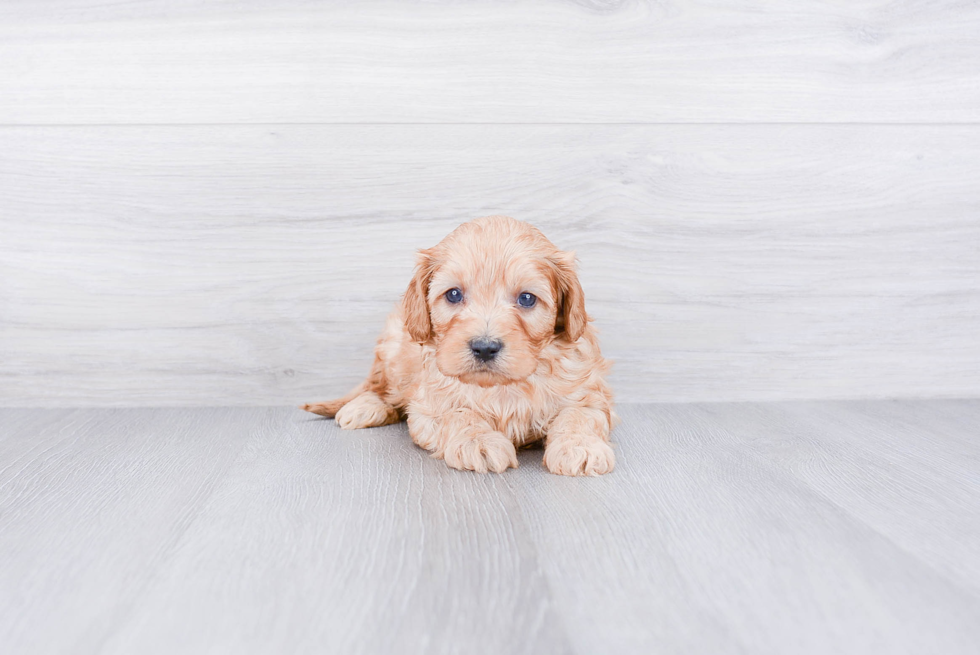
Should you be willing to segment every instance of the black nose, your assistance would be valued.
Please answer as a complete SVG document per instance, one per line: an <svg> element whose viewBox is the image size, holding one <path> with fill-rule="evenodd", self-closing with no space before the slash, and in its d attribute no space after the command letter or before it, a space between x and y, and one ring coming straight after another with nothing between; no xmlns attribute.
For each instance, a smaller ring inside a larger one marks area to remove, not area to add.
<svg viewBox="0 0 980 655"><path fill-rule="evenodd" d="M503 345L500 340L485 338L478 338L470 341L469 345L475 357L484 362L488 362L494 359L497 354L501 349Z"/></svg>

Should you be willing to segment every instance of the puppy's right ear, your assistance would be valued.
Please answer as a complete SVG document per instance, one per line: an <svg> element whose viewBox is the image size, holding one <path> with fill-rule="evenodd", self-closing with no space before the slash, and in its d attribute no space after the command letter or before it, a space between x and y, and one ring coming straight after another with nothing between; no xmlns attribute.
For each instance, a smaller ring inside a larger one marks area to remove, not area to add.
<svg viewBox="0 0 980 655"><path fill-rule="evenodd" d="M431 251L427 250L419 250L415 272L404 295L402 302L405 326L413 341L423 343L429 340L432 334L431 322L427 298L430 279L436 267Z"/></svg>

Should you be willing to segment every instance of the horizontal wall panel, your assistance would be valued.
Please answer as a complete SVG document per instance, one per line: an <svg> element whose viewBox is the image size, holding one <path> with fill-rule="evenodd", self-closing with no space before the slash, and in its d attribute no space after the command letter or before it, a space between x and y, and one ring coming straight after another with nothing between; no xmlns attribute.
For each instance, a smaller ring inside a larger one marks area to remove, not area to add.
<svg viewBox="0 0 980 655"><path fill-rule="evenodd" d="M319 2L281 1L114 3L58 0L51 2L7 2L0 9L0 124L386 123L391 122L491 123L914 122L980 122L980 4L968 2L828 2L824 0L777 2L714 1L710 2Z"/></svg>
<svg viewBox="0 0 980 655"><path fill-rule="evenodd" d="M613 381L622 400L660 401L977 395L980 386L980 126L525 126L318 126L24 127L0 129L0 402L7 405L163 405L293 403L341 394L364 374L385 315L408 283L415 249L431 245L464 219L501 212L534 222L560 246L578 251L588 305L615 365Z"/></svg>

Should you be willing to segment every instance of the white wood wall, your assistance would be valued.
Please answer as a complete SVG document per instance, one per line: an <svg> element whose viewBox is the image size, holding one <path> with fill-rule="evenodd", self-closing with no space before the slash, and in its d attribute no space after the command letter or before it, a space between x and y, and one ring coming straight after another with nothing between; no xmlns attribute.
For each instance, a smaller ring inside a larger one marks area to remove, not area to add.
<svg viewBox="0 0 980 655"><path fill-rule="evenodd" d="M414 249L433 244L460 221L501 212L538 224L557 244L578 251L590 310L616 363L613 383L623 401L980 395L980 3L932 2L451 2L413 3L266 1L115 3L82 0L26 1L0 3L0 405L165 405L294 403L339 394L364 375L382 319L408 283Z"/></svg>

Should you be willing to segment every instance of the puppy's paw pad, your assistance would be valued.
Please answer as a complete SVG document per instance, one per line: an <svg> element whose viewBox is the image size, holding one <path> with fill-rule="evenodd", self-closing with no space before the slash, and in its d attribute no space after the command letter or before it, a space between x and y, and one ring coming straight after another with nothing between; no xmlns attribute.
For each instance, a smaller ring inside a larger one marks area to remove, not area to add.
<svg viewBox="0 0 980 655"><path fill-rule="evenodd" d="M516 449L513 443L501 433L495 432L475 436L461 437L451 440L443 451L442 456L450 467L462 470L470 470L482 473L490 472L501 473L512 467L517 469L518 463Z"/></svg>
<svg viewBox="0 0 980 655"><path fill-rule="evenodd" d="M373 392L367 392L358 396L338 410L335 416L335 420L340 428L349 430L381 426L394 422L394 409Z"/></svg>
<svg viewBox="0 0 980 655"><path fill-rule="evenodd" d="M547 445L543 461L547 469L554 474L570 476L598 476L612 471L615 465L615 455L611 445L607 442L597 438L588 439L561 439L553 441Z"/></svg>

